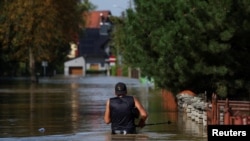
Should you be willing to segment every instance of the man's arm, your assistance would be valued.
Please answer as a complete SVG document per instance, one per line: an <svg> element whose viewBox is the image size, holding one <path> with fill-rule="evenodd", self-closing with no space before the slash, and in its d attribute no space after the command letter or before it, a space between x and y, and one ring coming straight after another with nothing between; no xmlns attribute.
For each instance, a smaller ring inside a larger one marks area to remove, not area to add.
<svg viewBox="0 0 250 141"><path fill-rule="evenodd" d="M138 125L138 126L142 128L143 127L145 126L145 122L148 117L148 115L146 111L142 105L137 98L134 97L135 106L136 106L139 111L140 115L140 119Z"/></svg>
<svg viewBox="0 0 250 141"><path fill-rule="evenodd" d="M106 106L104 117L104 121L107 125L108 124L111 122L110 115L110 107L109 109L110 101L108 100L107 99Z"/></svg>

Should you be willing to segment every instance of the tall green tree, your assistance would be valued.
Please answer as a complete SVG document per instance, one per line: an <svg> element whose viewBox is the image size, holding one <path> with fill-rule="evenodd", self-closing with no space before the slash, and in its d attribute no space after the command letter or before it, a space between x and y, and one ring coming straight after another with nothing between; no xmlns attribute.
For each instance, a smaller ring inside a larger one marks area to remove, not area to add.
<svg viewBox="0 0 250 141"><path fill-rule="evenodd" d="M56 60L62 55L66 55L66 51L68 54L68 50L65 47L62 51L62 48L67 46L69 42L75 40L75 36L79 30L79 18L81 14L79 8L80 1L64 0L57 1L53 0L38 1L34 0L12 0L8 1L4 1L2 7L0 26L0 31L1 35L0 39L2 46L2 48L8 56L9 60L14 60L22 62L29 62L29 71L32 81L35 81L35 76L36 70L35 66L36 62L46 61L50 62Z"/></svg>
<svg viewBox="0 0 250 141"><path fill-rule="evenodd" d="M220 96L225 97L229 95L242 95L250 93L249 87L249 68L247 64L249 59L245 59L249 54L249 45L246 43L249 38L250 23L249 12L250 1L244 0L235 1L233 0L223 0L219 1L215 0L200 1L194 0L154 0L150 1L138 0L134 0L135 5L135 9L131 9L127 10L126 17L123 26L115 36L125 36L121 41L123 45L119 45L121 51L125 62L130 65L140 67L145 75L153 77L158 87L170 90L176 93L184 89L190 89L198 93L206 91L211 92L217 92Z"/></svg>

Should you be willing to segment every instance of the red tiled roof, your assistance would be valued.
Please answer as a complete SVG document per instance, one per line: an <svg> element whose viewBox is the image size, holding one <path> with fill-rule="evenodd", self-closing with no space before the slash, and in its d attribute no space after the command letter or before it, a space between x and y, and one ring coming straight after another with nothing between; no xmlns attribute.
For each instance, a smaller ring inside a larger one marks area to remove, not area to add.
<svg viewBox="0 0 250 141"><path fill-rule="evenodd" d="M101 19L101 15L103 15L104 18L109 17L107 16L111 15L111 12L107 10L102 10L104 11L92 11L86 14L85 13L86 19L85 17L86 21L85 27L88 28L100 28Z"/></svg>

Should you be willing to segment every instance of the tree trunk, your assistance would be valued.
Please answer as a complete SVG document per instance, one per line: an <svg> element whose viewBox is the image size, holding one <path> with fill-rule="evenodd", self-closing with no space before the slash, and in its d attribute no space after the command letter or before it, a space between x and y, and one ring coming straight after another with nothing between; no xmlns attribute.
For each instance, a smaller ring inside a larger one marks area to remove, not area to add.
<svg viewBox="0 0 250 141"><path fill-rule="evenodd" d="M31 46L30 48L29 46L29 70L31 82L37 82L36 78L35 69L35 61L34 56L32 50Z"/></svg>

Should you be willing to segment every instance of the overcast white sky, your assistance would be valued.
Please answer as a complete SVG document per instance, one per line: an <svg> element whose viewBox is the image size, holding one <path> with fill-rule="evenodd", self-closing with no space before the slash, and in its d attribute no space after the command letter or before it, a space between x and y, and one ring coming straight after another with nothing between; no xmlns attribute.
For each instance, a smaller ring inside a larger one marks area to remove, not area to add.
<svg viewBox="0 0 250 141"><path fill-rule="evenodd" d="M113 16L121 16L122 11L125 11L128 7L129 9L129 2L134 0L88 0L92 3L97 6L97 9L95 10L110 10Z"/></svg>

